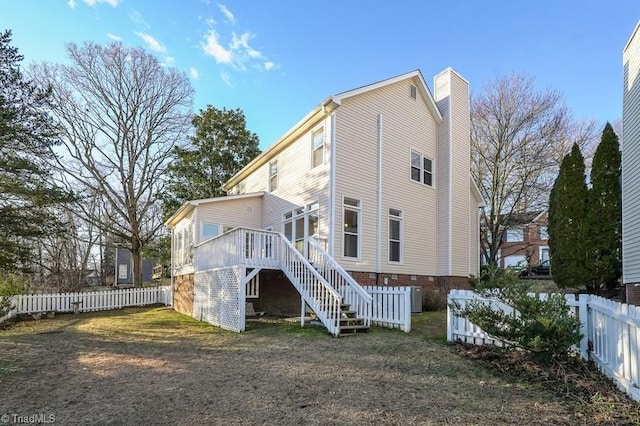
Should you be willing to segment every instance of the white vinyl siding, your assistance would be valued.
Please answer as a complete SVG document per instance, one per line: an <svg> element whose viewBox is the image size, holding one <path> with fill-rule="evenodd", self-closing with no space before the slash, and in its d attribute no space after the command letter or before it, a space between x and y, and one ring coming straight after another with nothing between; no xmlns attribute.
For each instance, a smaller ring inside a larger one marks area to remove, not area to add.
<svg viewBox="0 0 640 426"><path fill-rule="evenodd" d="M623 91L623 119L624 139L622 143L622 247L623 283L628 284L640 283L640 144L636 142L640 141L640 27L636 27L623 53L624 80Z"/></svg>
<svg viewBox="0 0 640 426"><path fill-rule="evenodd" d="M236 227L246 227L256 229L262 229L262 207L263 197L259 195L240 198L227 197L229 199L221 198L214 202L202 204L196 207L196 215L197 221L195 229L199 231L194 240L194 244L198 244L211 237L206 237L209 233L214 231L216 225L218 234L225 232Z"/></svg>
<svg viewBox="0 0 640 426"><path fill-rule="evenodd" d="M360 200L362 205L360 253L358 259L345 258L340 262L346 270L368 272L376 270L378 255L382 272L402 274L435 275L437 252L437 207L435 190L425 185L418 185L408 177L409 171L410 151L414 150L430 158L436 158L436 122L419 91L417 101L408 96L410 85L417 83L408 79L343 100L341 105L336 111L336 171L336 210L335 233L338 237L335 246L335 255L341 255L344 250L341 239L343 222L342 196L346 195ZM391 207L403 212L402 263L388 262L388 243L389 239L388 212ZM378 115L381 115L381 196L380 211L377 213L377 165Z"/></svg>

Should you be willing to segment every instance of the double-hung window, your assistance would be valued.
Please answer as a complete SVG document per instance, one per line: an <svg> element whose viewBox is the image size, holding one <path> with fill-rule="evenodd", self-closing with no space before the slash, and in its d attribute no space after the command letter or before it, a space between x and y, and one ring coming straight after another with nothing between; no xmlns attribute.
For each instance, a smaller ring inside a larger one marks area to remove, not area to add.
<svg viewBox="0 0 640 426"><path fill-rule="evenodd" d="M395 209L389 209L389 262L401 262L401 249L402 227L402 212Z"/></svg>
<svg viewBox="0 0 640 426"><path fill-rule="evenodd" d="M429 186L433 186L433 161L432 159L412 150L410 163L411 161L410 169L411 179Z"/></svg>
<svg viewBox="0 0 640 426"><path fill-rule="evenodd" d="M325 145L324 138L324 129L320 128L312 133L312 168L322 165L324 162Z"/></svg>
<svg viewBox="0 0 640 426"><path fill-rule="evenodd" d="M277 190L278 186L278 162L279 161L275 160L269 163L269 191L272 192Z"/></svg>
<svg viewBox="0 0 640 426"><path fill-rule="evenodd" d="M360 201L351 198L345 197L343 201L343 217L344 221L343 242L343 257L358 258L359 256L360 234L360 223L361 205Z"/></svg>

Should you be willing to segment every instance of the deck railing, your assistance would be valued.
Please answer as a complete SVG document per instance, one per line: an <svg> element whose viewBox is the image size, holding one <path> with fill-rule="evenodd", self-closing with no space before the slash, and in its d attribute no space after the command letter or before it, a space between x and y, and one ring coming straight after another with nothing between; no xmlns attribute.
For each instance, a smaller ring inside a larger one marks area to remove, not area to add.
<svg viewBox="0 0 640 426"><path fill-rule="evenodd" d="M322 247L320 243L309 236L308 241L308 254L309 262L325 279L338 294L340 294L345 304L349 304L351 309L355 311L358 318L362 318L368 327L371 323L371 310L372 296L365 291Z"/></svg>
<svg viewBox="0 0 640 426"><path fill-rule="evenodd" d="M292 244L283 234L277 232L243 228L236 228L221 235L200 243L194 247L194 260L195 272L237 265L242 265L248 267L258 267L277 268L281 269L293 284L306 302L314 311L320 320L332 334L339 334L340 306L342 302L342 297L307 260Z"/></svg>

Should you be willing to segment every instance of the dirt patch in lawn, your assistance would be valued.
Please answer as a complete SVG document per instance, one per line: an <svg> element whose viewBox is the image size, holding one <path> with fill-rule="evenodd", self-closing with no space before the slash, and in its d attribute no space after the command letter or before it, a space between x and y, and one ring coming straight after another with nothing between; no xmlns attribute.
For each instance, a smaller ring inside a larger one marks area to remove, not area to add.
<svg viewBox="0 0 640 426"><path fill-rule="evenodd" d="M535 425L588 423L571 403L538 385L510 379L459 355L441 343L442 327L432 327L433 323L444 319L442 315L417 317L415 332L408 334L396 330L374 329L367 334L337 339L328 336L324 329L271 320L251 321L245 334L226 332L164 308L146 308L77 315L59 315L52 319L19 323L0 333L0 415L10 415L8 424L19 416L53 415L58 424L296 424L520 424Z"/></svg>

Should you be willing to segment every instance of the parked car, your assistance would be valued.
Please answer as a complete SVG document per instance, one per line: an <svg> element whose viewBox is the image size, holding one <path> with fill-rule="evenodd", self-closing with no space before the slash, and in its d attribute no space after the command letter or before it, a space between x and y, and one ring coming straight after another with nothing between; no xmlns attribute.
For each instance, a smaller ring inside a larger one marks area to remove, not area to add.
<svg viewBox="0 0 640 426"><path fill-rule="evenodd" d="M520 272L519 276L523 277L530 276L550 276L550 260L546 260L536 265L531 265Z"/></svg>

